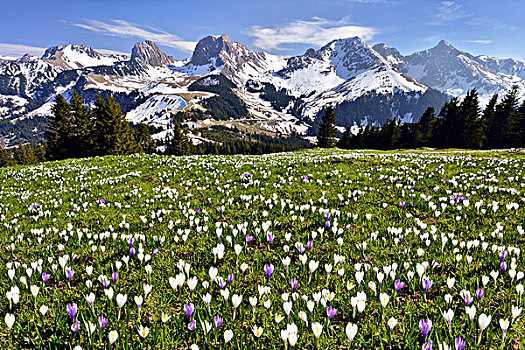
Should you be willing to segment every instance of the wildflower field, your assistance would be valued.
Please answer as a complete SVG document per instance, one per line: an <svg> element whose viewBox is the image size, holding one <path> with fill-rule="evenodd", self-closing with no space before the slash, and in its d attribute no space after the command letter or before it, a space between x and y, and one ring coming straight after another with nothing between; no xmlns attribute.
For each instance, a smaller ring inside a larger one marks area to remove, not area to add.
<svg viewBox="0 0 525 350"><path fill-rule="evenodd" d="M518 152L361 152L316 150L260 156L201 156L175 157L148 155L96 158L39 164L35 166L0 169L0 314L2 322L0 341L6 349L26 348L61 349L292 349L524 349L525 331L522 300L525 266L521 250L524 244L525 157Z"/></svg>

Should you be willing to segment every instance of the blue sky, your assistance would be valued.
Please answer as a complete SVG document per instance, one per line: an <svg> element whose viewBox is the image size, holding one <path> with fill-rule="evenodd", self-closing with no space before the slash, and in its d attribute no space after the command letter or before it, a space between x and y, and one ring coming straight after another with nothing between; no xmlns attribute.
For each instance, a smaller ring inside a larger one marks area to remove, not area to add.
<svg viewBox="0 0 525 350"><path fill-rule="evenodd" d="M226 33L231 40L241 42L253 50L262 50L281 55L303 54L307 47L318 48L333 39L359 35L371 44L384 42L406 54L435 46L443 38L459 49L475 54L484 54L499 57L513 57L525 61L525 24L523 17L525 1L519 0L494 1L484 0L445 1L423 0L260 0L225 1L215 0L151 0L147 1L121 0L57 1L21 0L4 2L0 14L0 55L19 56L26 52L41 54L43 48L59 44L78 43L101 49L129 53L135 42L150 39L158 43L162 50L176 58L189 57L196 42L204 36Z"/></svg>

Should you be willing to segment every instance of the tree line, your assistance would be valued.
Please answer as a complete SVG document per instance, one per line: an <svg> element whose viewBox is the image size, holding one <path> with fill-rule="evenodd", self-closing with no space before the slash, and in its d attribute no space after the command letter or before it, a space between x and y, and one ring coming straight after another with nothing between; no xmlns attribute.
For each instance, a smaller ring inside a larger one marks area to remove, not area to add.
<svg viewBox="0 0 525 350"><path fill-rule="evenodd" d="M260 154L296 150L304 145L292 143L283 138L279 139L268 137L248 136L244 138L226 140L222 142L207 142L196 145L192 143L182 129L178 115L174 116L171 126L173 132L164 140L156 141L152 139L150 128L144 124L133 125L126 120L120 106L111 95L102 96L96 94L93 108L86 104L78 93L73 91L69 104L61 94L57 95L45 132L45 140L43 144L35 143L29 145L20 143L10 150L0 147L0 167L19 165L30 165L45 161L111 155L123 155L137 153L162 153L172 155L213 154ZM164 152L160 152L157 148L158 144L164 146Z"/></svg>
<svg viewBox="0 0 525 350"><path fill-rule="evenodd" d="M416 123L401 123L397 120L391 118L381 127L367 125L354 135L348 127L337 144L338 147L346 149L360 149L364 148L383 149L415 148L422 147L484 149L525 147L525 100L520 104L517 87L514 87L500 99L497 94L493 95L483 110L480 106L478 93L475 89L468 91L467 95L461 100L455 97L445 103L437 115L432 107L428 108Z"/></svg>

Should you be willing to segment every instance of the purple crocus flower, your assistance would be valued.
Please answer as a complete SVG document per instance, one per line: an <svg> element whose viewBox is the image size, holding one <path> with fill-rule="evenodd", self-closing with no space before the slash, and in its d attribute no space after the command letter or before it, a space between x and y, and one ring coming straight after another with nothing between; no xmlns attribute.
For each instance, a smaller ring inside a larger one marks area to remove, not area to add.
<svg viewBox="0 0 525 350"><path fill-rule="evenodd" d="M478 302L479 302L483 295L484 291L484 289L482 288L478 288L476 291L476 297Z"/></svg>
<svg viewBox="0 0 525 350"><path fill-rule="evenodd" d="M221 289L222 289L226 286L226 282L221 279L222 280L219 280L218 284Z"/></svg>
<svg viewBox="0 0 525 350"><path fill-rule="evenodd" d="M291 280L291 286L293 292L298 286L298 281L296 277L293 277Z"/></svg>
<svg viewBox="0 0 525 350"><path fill-rule="evenodd" d="M188 324L188 329L191 331L195 330L196 326L196 320L194 320Z"/></svg>
<svg viewBox="0 0 525 350"><path fill-rule="evenodd" d="M459 337L455 339L455 350L463 350L466 346L466 342L461 339L463 338Z"/></svg>
<svg viewBox="0 0 525 350"><path fill-rule="evenodd" d="M159 251L158 248L155 248L152 253L152 257L153 256L157 255Z"/></svg>
<svg viewBox="0 0 525 350"><path fill-rule="evenodd" d="M400 208L403 208L405 204L405 202L401 201L399 203Z"/></svg>
<svg viewBox="0 0 525 350"><path fill-rule="evenodd" d="M130 253L134 258L135 254L135 250L132 246L130 249Z"/></svg>
<svg viewBox="0 0 525 350"><path fill-rule="evenodd" d="M133 237L132 239L131 237L128 241L129 248L132 248L134 241Z"/></svg>
<svg viewBox="0 0 525 350"><path fill-rule="evenodd" d="M68 268L65 269L66 276L68 280L68 282L70 282L74 274L74 271L72 269Z"/></svg>
<svg viewBox="0 0 525 350"><path fill-rule="evenodd" d="M507 266L505 261L503 261L500 266L502 271L505 273L507 269Z"/></svg>
<svg viewBox="0 0 525 350"><path fill-rule="evenodd" d="M253 238L250 234L246 234L245 238L246 242L247 243L251 242L253 239Z"/></svg>
<svg viewBox="0 0 525 350"><path fill-rule="evenodd" d="M401 279L396 279L395 282L395 288L396 292L397 292L404 287L404 283L399 280Z"/></svg>
<svg viewBox="0 0 525 350"><path fill-rule="evenodd" d="M504 258L505 260L506 255L506 251L503 251L499 254L500 262L503 262Z"/></svg>
<svg viewBox="0 0 525 350"><path fill-rule="evenodd" d="M267 234L267 239L269 245L274 239L274 236L270 233Z"/></svg>
<svg viewBox="0 0 525 350"><path fill-rule="evenodd" d="M222 318L218 315L217 314L214 318L214 322L216 327L216 331L217 330L220 328L224 321L223 318Z"/></svg>
<svg viewBox="0 0 525 350"><path fill-rule="evenodd" d="M299 253L302 254L305 252L305 249L303 245L301 244L300 244L296 246L298 250Z"/></svg>
<svg viewBox="0 0 525 350"><path fill-rule="evenodd" d="M333 308L330 304L327 309L327 315L330 321L337 313L337 309Z"/></svg>
<svg viewBox="0 0 525 350"><path fill-rule="evenodd" d="M71 319L71 321L73 321L76 315L78 309L76 303L72 302L74 303L68 304L67 304L66 308L69 315Z"/></svg>
<svg viewBox="0 0 525 350"><path fill-rule="evenodd" d="M308 251L310 251L313 245L313 241L308 241L307 243L307 247Z"/></svg>
<svg viewBox="0 0 525 350"><path fill-rule="evenodd" d="M420 330L424 339L426 339L432 327L432 322L431 320L427 318L425 321L425 319L421 319L419 324L420 328Z"/></svg>
<svg viewBox="0 0 525 350"><path fill-rule="evenodd" d="M230 287L234 279L234 274L232 273L233 274L228 274L228 280Z"/></svg>
<svg viewBox="0 0 525 350"><path fill-rule="evenodd" d="M184 305L184 311L188 320L190 320L192 316L194 311L194 307L193 303L189 302L191 303L185 304Z"/></svg>
<svg viewBox="0 0 525 350"><path fill-rule="evenodd" d="M328 221L327 220L325 224L327 228L328 230L330 227L330 222Z"/></svg>
<svg viewBox="0 0 525 350"><path fill-rule="evenodd" d="M100 315L98 319L98 322L101 330L103 330L108 323L108 319L103 316L105 315Z"/></svg>
<svg viewBox="0 0 525 350"><path fill-rule="evenodd" d="M273 274L274 268L273 264L267 264L264 266L264 270L267 278L269 280L272 274Z"/></svg>
<svg viewBox="0 0 525 350"><path fill-rule="evenodd" d="M114 272L112 275L113 284L114 282L115 284L118 278L118 272Z"/></svg>
<svg viewBox="0 0 525 350"><path fill-rule="evenodd" d="M44 271L42 274L42 279L45 284L50 278L50 275L46 272Z"/></svg>
<svg viewBox="0 0 525 350"><path fill-rule="evenodd" d="M471 297L469 293L468 293L464 295L464 300L467 306L471 304L473 302L473 298Z"/></svg>
<svg viewBox="0 0 525 350"><path fill-rule="evenodd" d="M433 283L433 282L426 277L423 277L423 284L424 292L426 295L428 291L431 287Z"/></svg>
<svg viewBox="0 0 525 350"><path fill-rule="evenodd" d="M427 341L429 342L423 344L422 349L423 350L431 350L432 348L433 343L432 340Z"/></svg>
<svg viewBox="0 0 525 350"><path fill-rule="evenodd" d="M80 328L80 322L78 321L76 322L71 325L71 329L73 333L76 333Z"/></svg>
<svg viewBox="0 0 525 350"><path fill-rule="evenodd" d="M109 287L111 282L105 278L102 279L102 283L104 287L104 288L108 288Z"/></svg>

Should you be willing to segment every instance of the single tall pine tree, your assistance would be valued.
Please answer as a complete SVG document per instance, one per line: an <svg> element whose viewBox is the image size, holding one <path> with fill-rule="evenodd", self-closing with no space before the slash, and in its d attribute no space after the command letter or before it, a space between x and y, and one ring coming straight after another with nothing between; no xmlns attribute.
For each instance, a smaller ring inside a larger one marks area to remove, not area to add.
<svg viewBox="0 0 525 350"><path fill-rule="evenodd" d="M52 108L52 115L49 117L50 121L45 130L46 142L46 152L49 159L54 160L64 159L70 156L71 138L71 133L70 135L72 121L71 118L71 111L69 105L62 95L58 94L55 100L55 102Z"/></svg>
<svg viewBox="0 0 525 350"><path fill-rule="evenodd" d="M139 123L137 129L137 140L138 144L140 147L141 152L148 153L154 153L156 144L155 145L155 140L152 139L151 134L146 124L142 123Z"/></svg>
<svg viewBox="0 0 525 350"><path fill-rule="evenodd" d="M138 146L134 138L133 130L123 116L119 104L117 104L112 96L106 96L105 101L97 94L93 112L94 124L93 130L91 134L91 139L93 143L93 155L120 155L129 154L139 151Z"/></svg>
<svg viewBox="0 0 525 350"><path fill-rule="evenodd" d="M423 114L419 120L416 125L415 131L415 135L416 143L417 147L425 147L429 145L431 140L432 134L431 125L432 121L435 117L435 111L433 107L428 107Z"/></svg>
<svg viewBox="0 0 525 350"><path fill-rule="evenodd" d="M188 155L190 152L190 146L187 137L183 133L182 129L179 123L174 120L173 123L173 134L169 141L165 151L166 154L181 156L184 155Z"/></svg>
<svg viewBox="0 0 525 350"><path fill-rule="evenodd" d="M337 132L335 126L336 120L336 116L333 107L329 106L323 115L321 123L319 127L319 132L317 138L317 146L321 148L331 148L335 146Z"/></svg>
<svg viewBox="0 0 525 350"><path fill-rule="evenodd" d="M74 90L70 101L71 121L72 125L71 126L71 156L76 157L85 157L89 155L88 153L90 148L90 139L89 141L91 122L91 117L89 109L84 104L81 96Z"/></svg>

